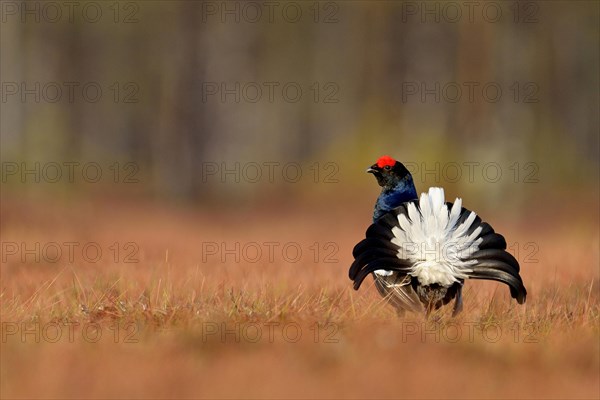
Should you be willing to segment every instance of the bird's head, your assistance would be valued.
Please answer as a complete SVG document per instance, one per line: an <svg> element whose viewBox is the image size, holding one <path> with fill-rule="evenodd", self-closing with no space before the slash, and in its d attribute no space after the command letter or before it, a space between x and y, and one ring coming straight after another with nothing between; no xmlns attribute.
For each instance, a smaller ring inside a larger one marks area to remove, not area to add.
<svg viewBox="0 0 600 400"><path fill-rule="evenodd" d="M386 189L391 189L400 185L402 181L408 178L412 178L411 174L403 164L389 156L386 155L379 158L376 163L369 167L366 172L371 173L375 176L379 185Z"/></svg>

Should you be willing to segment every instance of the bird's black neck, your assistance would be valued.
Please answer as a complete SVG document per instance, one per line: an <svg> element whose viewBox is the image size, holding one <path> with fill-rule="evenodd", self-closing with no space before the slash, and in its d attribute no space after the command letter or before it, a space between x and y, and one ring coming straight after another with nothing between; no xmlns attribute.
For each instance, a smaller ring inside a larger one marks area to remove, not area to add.
<svg viewBox="0 0 600 400"><path fill-rule="evenodd" d="M418 199L417 194L412 177L408 175L393 187L384 187L376 202L373 217L373 221L375 221L393 209L399 206L403 203L411 200Z"/></svg>

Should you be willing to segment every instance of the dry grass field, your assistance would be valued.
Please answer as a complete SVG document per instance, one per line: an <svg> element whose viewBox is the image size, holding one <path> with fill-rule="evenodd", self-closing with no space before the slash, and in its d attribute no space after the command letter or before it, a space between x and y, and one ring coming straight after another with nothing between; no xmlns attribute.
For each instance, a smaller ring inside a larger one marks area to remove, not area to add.
<svg viewBox="0 0 600 400"><path fill-rule="evenodd" d="M529 293L524 307L511 300L506 286L480 281L467 281L464 313L453 319L445 309L429 318L409 314L401 319L379 297L369 277L359 292L353 291L346 272L352 260L351 249L363 235L369 221L371 200L324 211L319 203L307 201L240 209L173 207L151 203L80 199L74 203L47 202L42 208L36 199L26 200L4 197L2 207L1 324L1 398L530 398L596 398L600 397L599 341L600 313L597 197L584 204L565 204L565 198L514 215L500 209L477 210L506 237L521 265L523 278Z"/></svg>

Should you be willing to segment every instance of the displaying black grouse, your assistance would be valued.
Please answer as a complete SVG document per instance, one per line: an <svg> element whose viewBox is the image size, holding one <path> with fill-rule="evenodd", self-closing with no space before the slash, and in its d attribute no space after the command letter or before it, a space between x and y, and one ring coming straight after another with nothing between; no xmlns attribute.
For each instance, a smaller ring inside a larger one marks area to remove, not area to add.
<svg viewBox="0 0 600 400"><path fill-rule="evenodd" d="M455 299L453 315L462 311L462 289L465 279L482 279L499 281L509 286L511 295L520 305L525 302L527 292L519 273L519 263L506 249L506 239L473 212L462 207L462 200L458 197L453 204L445 201L443 188L431 188L418 199L411 174L403 164L388 156L383 156L366 171L375 176L382 189L375 206L372 225L366 230L366 238L357 244L353 251L354 261L349 270L349 276L357 290L368 274L373 274L378 291L392 303L401 313L405 310L428 313Z"/></svg>

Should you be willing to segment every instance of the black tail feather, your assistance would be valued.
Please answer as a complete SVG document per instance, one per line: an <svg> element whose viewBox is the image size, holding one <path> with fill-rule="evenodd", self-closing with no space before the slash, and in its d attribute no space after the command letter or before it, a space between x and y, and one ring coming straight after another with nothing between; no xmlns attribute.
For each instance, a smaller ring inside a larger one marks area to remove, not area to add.
<svg viewBox="0 0 600 400"><path fill-rule="evenodd" d="M384 227L383 225L377 224L372 224L366 231L366 238L374 237L388 241L394 238L394 235L391 228Z"/></svg>
<svg viewBox="0 0 600 400"><path fill-rule="evenodd" d="M362 252L370 250L374 248L383 248L391 250L397 251L397 246L390 242L386 240L382 240L378 238L370 237L366 237L368 238L364 239L355 246L353 250L353 255L356 259Z"/></svg>
<svg viewBox="0 0 600 400"><path fill-rule="evenodd" d="M358 255L355 260L351 266L349 271L349 275L350 279L355 279L355 278L362 267L380 258L396 258L399 262L403 262L405 265L410 266L409 262L401 260L396 257L398 251L382 248L371 248L373 249L368 249Z"/></svg>
<svg viewBox="0 0 600 400"><path fill-rule="evenodd" d="M395 271L404 275L412 273L413 261L400 258L399 247L391 241L395 238L393 231L394 227L400 229L398 215L403 214L408 218L408 205L412 202L407 202L378 219L366 230L366 238L357 244L353 250L354 261L349 270L349 278L354 281L354 288L358 290L366 276L377 270ZM527 292L519 275L520 269L519 263L511 254L506 251L506 239L478 216L477 215L465 234L470 235L480 227L478 251L472 254L461 257L463 261L475 259L476 263L469 267L472 271L465 274L470 278L477 279L494 280L508 285L512 296L521 304L525 302ZM456 226L459 226L468 219L472 212L463 207ZM449 211L452 207L453 203L446 203ZM418 207L418 199L413 201Z"/></svg>
<svg viewBox="0 0 600 400"><path fill-rule="evenodd" d="M482 241L479 245L479 249L502 249L502 250L506 249L506 243L505 238L501 235L493 232L481 237Z"/></svg>
<svg viewBox="0 0 600 400"><path fill-rule="evenodd" d="M497 261L506 264L510 267L511 273L516 274L520 271L520 267L518 261L509 253L504 250L496 249L483 249L485 250L480 250L474 253L470 256L470 259L474 259L478 261L478 266L488 261Z"/></svg>
<svg viewBox="0 0 600 400"><path fill-rule="evenodd" d="M380 258L371 262L361 269L354 279L354 289L358 290L364 279L371 273L377 270L381 269L397 271L407 273L410 269L410 265L407 265L404 260L401 260L396 257L386 257L384 258Z"/></svg>
<svg viewBox="0 0 600 400"><path fill-rule="evenodd" d="M515 298L519 304L523 304L526 299L527 292L524 286L521 278L517 275L516 276L508 272L494 268L477 265L473 268L473 272L469 274L469 278L476 279L495 280L507 284L510 289L511 297Z"/></svg>

